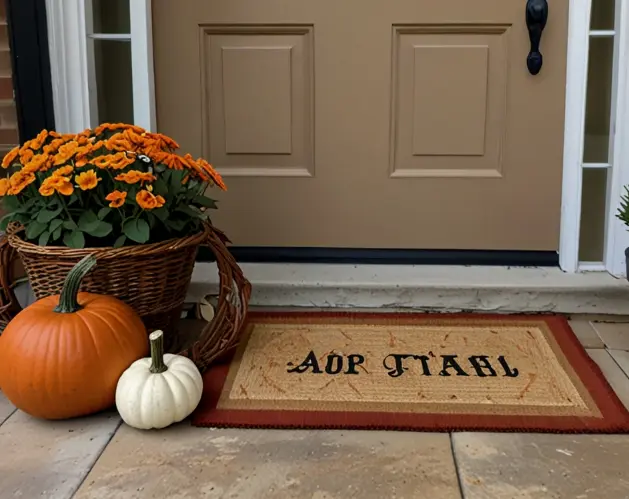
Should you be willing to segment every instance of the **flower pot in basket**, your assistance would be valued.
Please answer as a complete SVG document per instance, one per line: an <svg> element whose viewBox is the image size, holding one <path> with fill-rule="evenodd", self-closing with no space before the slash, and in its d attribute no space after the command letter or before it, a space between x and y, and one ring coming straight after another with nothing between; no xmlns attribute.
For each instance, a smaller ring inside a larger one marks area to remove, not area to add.
<svg viewBox="0 0 629 499"><path fill-rule="evenodd" d="M213 201L205 196L206 189L213 186L225 189L222 179L206 161L176 154L179 145L169 137L124 124L107 124L75 135L63 135L44 131L34 139L8 153L2 163L7 176L0 179L0 190L6 214L0 226L7 233L0 244L1 276L0 323L8 321L19 309L12 290L11 261L19 256L37 299L59 293L68 271L87 254L94 254L98 264L83 283L82 290L115 296L131 306L141 316L148 330L163 329L169 350L186 353L202 369L237 342L250 295L250 286L226 246L227 238L210 224L205 210L216 207ZM221 281L218 314L190 345L182 345L175 332L192 273L198 248L206 244L216 255Z"/></svg>

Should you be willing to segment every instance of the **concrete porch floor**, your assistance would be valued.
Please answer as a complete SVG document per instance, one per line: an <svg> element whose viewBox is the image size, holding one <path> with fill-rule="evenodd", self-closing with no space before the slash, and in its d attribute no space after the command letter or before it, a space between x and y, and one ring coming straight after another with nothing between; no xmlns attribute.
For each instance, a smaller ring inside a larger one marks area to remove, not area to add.
<svg viewBox="0 0 629 499"><path fill-rule="evenodd" d="M193 428L188 421L161 431L140 432L123 425L114 411L72 421L52 422L38 421L13 408L4 398L0 398L0 498L149 498L221 498L284 499L389 498L486 499L494 498L629 499L629 435L573 435L466 433L445 434L394 432L249 430ZM577 316L572 319L573 329L625 405L629 407L629 322L606 322L606 318Z"/></svg>

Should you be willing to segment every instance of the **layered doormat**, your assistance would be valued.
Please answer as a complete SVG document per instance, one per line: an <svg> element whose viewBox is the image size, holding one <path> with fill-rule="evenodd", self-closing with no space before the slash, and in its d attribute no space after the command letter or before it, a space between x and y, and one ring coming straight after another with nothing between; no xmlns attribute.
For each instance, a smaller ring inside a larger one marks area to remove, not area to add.
<svg viewBox="0 0 629 499"><path fill-rule="evenodd" d="M251 314L240 346L231 359L205 373L205 394L193 418L193 425L224 427L376 429L432 431L501 431L579 433L623 433L629 431L629 415L604 378L601 372L582 347L564 318L554 316L453 315L365 313L349 314L308 312Z"/></svg>

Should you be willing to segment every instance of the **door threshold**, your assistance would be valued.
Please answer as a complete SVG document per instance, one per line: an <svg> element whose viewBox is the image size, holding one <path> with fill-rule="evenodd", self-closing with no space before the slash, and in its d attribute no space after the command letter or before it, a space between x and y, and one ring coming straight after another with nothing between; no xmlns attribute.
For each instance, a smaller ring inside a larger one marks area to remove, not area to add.
<svg viewBox="0 0 629 499"><path fill-rule="evenodd" d="M364 264L413 265L475 265L498 266L559 266L559 259L557 251L481 250L448 250L337 248L301 247L244 247L232 246L229 250L240 263L301 263ZM197 261L213 261L214 257L209 248L200 248Z"/></svg>
<svg viewBox="0 0 629 499"><path fill-rule="evenodd" d="M556 267L467 266L425 265L323 264L269 263L245 263L240 264L245 275L253 285L251 305L262 307L366 308L375 309L437 311L480 311L510 313L552 313L629 315L629 283L623 279L617 279L606 272L566 273ZM195 267L188 297L188 302L196 302L205 294L216 292L218 278L215 263L198 262Z"/></svg>

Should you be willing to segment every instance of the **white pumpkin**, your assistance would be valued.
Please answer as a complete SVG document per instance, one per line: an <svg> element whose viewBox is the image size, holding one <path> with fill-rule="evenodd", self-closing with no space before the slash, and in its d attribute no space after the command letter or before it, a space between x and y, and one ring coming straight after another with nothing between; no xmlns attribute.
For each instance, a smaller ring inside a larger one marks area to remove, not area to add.
<svg viewBox="0 0 629 499"><path fill-rule="evenodd" d="M149 335L151 350L151 357L137 360L124 372L117 383L116 394L116 406L125 424L138 429L160 429L181 421L191 414L200 402L203 389L203 381L199 370L191 360L183 356L163 353L163 331L155 331Z"/></svg>

